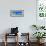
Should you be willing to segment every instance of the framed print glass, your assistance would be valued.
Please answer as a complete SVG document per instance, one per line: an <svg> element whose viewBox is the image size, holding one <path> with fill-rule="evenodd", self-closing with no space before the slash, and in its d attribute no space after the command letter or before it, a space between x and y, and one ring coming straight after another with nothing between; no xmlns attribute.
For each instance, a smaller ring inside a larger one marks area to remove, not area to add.
<svg viewBox="0 0 46 46"><path fill-rule="evenodd" d="M40 17L46 17L46 0L37 0L37 15Z"/></svg>
<svg viewBox="0 0 46 46"><path fill-rule="evenodd" d="M37 24L40 25L45 25L46 21L46 0L36 0L37 3L36 4L37 9L36 7L37 11L37 15L36 16L37 20Z"/></svg>
<svg viewBox="0 0 46 46"><path fill-rule="evenodd" d="M24 17L24 10L10 10L10 16L13 17Z"/></svg>

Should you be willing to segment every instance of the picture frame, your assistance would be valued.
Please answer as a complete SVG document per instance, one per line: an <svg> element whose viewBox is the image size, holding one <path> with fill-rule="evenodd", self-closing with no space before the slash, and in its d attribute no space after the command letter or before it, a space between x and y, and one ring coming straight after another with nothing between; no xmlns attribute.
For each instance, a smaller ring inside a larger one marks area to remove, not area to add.
<svg viewBox="0 0 46 46"><path fill-rule="evenodd" d="M10 10L10 16L13 17L24 17L24 10Z"/></svg>
<svg viewBox="0 0 46 46"><path fill-rule="evenodd" d="M46 0L36 0L36 24L39 25L44 25L42 26L46 25L45 22L46 24Z"/></svg>
<svg viewBox="0 0 46 46"><path fill-rule="evenodd" d="M37 14L39 17L40 18L45 18L46 16L46 0L37 0L36 4L37 2L36 8L37 6L36 10L37 8Z"/></svg>

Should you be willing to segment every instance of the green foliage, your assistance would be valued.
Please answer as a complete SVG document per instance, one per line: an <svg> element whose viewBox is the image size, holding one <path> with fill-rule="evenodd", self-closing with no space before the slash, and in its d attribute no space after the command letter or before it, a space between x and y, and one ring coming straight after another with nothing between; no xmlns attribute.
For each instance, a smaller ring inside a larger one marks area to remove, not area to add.
<svg viewBox="0 0 46 46"><path fill-rule="evenodd" d="M45 26L39 26L39 27L36 25L32 25L34 29L35 26L36 30L42 29L45 29Z"/></svg>
<svg viewBox="0 0 46 46"><path fill-rule="evenodd" d="M36 25L32 25L33 29L35 26L36 30L38 30L38 27Z"/></svg>
<svg viewBox="0 0 46 46"><path fill-rule="evenodd" d="M37 26L35 25L31 25L35 27Z"/></svg>
<svg viewBox="0 0 46 46"><path fill-rule="evenodd" d="M33 34L37 39L42 39L45 35L46 37L46 33L44 32L36 32Z"/></svg>
<svg viewBox="0 0 46 46"><path fill-rule="evenodd" d="M40 29L44 29L45 27L46 26L41 26Z"/></svg>

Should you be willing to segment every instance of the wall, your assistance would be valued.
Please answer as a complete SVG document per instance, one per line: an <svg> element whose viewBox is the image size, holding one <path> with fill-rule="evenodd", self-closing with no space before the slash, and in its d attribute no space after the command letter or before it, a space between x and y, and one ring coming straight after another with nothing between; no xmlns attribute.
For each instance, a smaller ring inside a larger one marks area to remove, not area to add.
<svg viewBox="0 0 46 46"><path fill-rule="evenodd" d="M17 27L15 26L19 27L19 32L30 32L30 36L32 36L32 32L33 32L30 26L33 24L36 24L36 0L1 0L0 3L0 34L2 34L6 32L10 32L8 29L12 27ZM17 9L23 9L24 11L24 17L11 17L10 14L10 10L16 10Z"/></svg>

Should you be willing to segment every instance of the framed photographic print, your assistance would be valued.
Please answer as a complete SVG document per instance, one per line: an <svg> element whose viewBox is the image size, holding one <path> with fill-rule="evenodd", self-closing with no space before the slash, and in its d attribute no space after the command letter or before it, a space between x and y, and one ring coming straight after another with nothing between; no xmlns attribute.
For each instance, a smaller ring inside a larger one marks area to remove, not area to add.
<svg viewBox="0 0 46 46"><path fill-rule="evenodd" d="M42 18L46 17L46 0L37 0L37 15L40 17L44 17Z"/></svg>
<svg viewBox="0 0 46 46"><path fill-rule="evenodd" d="M45 22L46 24L46 0L36 0L36 11L37 9L36 16L36 24L41 25L46 25Z"/></svg>
<svg viewBox="0 0 46 46"><path fill-rule="evenodd" d="M10 10L10 16L13 17L24 17L24 10Z"/></svg>

